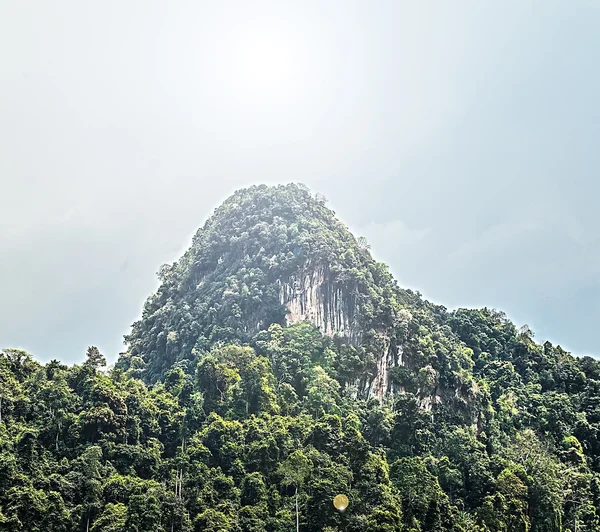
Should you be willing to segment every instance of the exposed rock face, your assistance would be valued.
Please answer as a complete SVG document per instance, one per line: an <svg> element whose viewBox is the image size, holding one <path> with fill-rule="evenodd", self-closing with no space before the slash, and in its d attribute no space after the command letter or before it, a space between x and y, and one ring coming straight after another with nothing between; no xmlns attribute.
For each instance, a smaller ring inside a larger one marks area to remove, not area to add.
<svg viewBox="0 0 600 532"><path fill-rule="evenodd" d="M356 297L345 293L341 286L332 279L325 267L321 266L312 269L301 270L295 275L290 276L285 282L279 282L280 288L280 302L287 310L286 322L288 325L302 321L309 321L319 328L323 334L330 336L340 336L346 338L355 345L359 344L362 334L357 323L358 313Z"/></svg>
<svg viewBox="0 0 600 532"><path fill-rule="evenodd" d="M380 399L387 393L392 391L389 376L389 371L397 364L398 360L397 354L398 350L392 343L389 335L384 332L378 334L376 339L377 351L377 363L375 376L370 384L368 391L367 396L374 396Z"/></svg>
<svg viewBox="0 0 600 532"><path fill-rule="evenodd" d="M442 396L437 393L437 391L433 394L429 394L423 395L419 392L420 400L420 407L426 411L431 411L434 405L442 403Z"/></svg>

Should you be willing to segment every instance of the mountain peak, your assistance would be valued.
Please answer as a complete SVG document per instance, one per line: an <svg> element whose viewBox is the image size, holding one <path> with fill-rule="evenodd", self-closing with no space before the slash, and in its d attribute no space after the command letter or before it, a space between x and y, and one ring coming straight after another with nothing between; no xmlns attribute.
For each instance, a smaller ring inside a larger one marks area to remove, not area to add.
<svg viewBox="0 0 600 532"><path fill-rule="evenodd" d="M126 338L129 348L120 361L121 366L129 366L133 358L144 371L145 379L152 381L160 378L174 364L192 360L201 352L218 342L250 342L257 333L273 324L288 325L303 321L311 322L326 335L359 348L380 344L378 358L395 358L394 327L396 319L393 301L398 294L398 289L386 267L373 260L363 240L355 238L326 205L323 197L314 194L302 183L274 186L259 185L239 190L222 203L195 235L191 246L178 262L160 269L161 287L146 302L141 320L133 324L132 331ZM389 386L385 375L383 381L375 385L377 395L384 393ZM360 386L369 390L374 383L365 381Z"/></svg>

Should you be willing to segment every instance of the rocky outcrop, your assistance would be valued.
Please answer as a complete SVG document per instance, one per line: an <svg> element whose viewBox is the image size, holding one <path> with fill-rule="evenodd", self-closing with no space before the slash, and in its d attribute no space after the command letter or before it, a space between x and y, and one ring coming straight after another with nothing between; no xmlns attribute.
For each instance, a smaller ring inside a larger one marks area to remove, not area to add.
<svg viewBox="0 0 600 532"><path fill-rule="evenodd" d="M358 308L356 297L348 293L329 273L326 267L322 266L313 268L300 270L297 274L289 276L285 281L279 281L280 291L280 302L287 310L286 321L287 325L303 321L309 321L319 328L323 334L330 336L340 336L346 338L356 346L360 343L362 336L358 322Z"/></svg>
<svg viewBox="0 0 600 532"><path fill-rule="evenodd" d="M389 393L404 393L404 388L390 381L390 372L394 367L409 364L401 347L396 344L391 330L379 330L374 337L369 337L368 346L364 346L364 333L359 322L360 310L356 296L333 276L325 266L306 266L283 281L278 281L279 287L280 303L286 308L286 324L308 321L318 327L323 334L344 339L353 345L366 347L376 353L376 364L374 374L365 378L361 378L354 384L361 397L375 397L381 400ZM427 385L420 388L417 393L422 409L429 411L443 400L437 385L437 376L431 368ZM398 317L398 323L408 322L413 318L408 311L402 311Z"/></svg>
<svg viewBox="0 0 600 532"><path fill-rule="evenodd" d="M390 335L385 332L380 332L375 339L375 348L378 355L375 375L370 385L366 395L369 397L375 397L382 399L386 394L394 391L389 375L390 371L393 367L398 365L399 359L398 355L400 351L393 343Z"/></svg>

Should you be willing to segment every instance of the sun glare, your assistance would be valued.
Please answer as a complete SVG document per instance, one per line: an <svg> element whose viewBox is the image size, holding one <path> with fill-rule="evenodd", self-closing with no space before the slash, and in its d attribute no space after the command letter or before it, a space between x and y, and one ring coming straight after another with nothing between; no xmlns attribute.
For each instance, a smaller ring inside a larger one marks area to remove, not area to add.
<svg viewBox="0 0 600 532"><path fill-rule="evenodd" d="M256 38L246 42L241 57L240 68L244 83L251 87L263 90L275 90L282 89L290 80L293 70L293 65L291 55L283 42L274 39Z"/></svg>

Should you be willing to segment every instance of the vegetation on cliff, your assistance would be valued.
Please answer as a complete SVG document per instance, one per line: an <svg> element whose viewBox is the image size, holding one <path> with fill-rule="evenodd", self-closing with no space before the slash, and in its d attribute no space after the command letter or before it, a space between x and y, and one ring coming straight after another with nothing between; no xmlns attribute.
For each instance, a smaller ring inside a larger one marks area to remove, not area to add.
<svg viewBox="0 0 600 532"><path fill-rule="evenodd" d="M286 309L281 299L287 287L291 293L305 273L320 272L323 278L323 321L344 321L328 314L342 313L348 322L363 335L374 337L375 331L393 327L398 291L386 266L373 260L361 239L357 240L326 206L325 202L300 185L269 187L262 185L238 191L222 204L195 235L190 249L175 264L162 266L159 273L162 284L156 293L147 300L141 320L133 324L132 331L126 338L129 348L120 363L123 368L133 363L143 369L145 381L152 382L162 378L175 363L181 362L183 367L218 342L248 343L256 333L274 323L286 324ZM332 302L338 293L341 300Z"/></svg>

